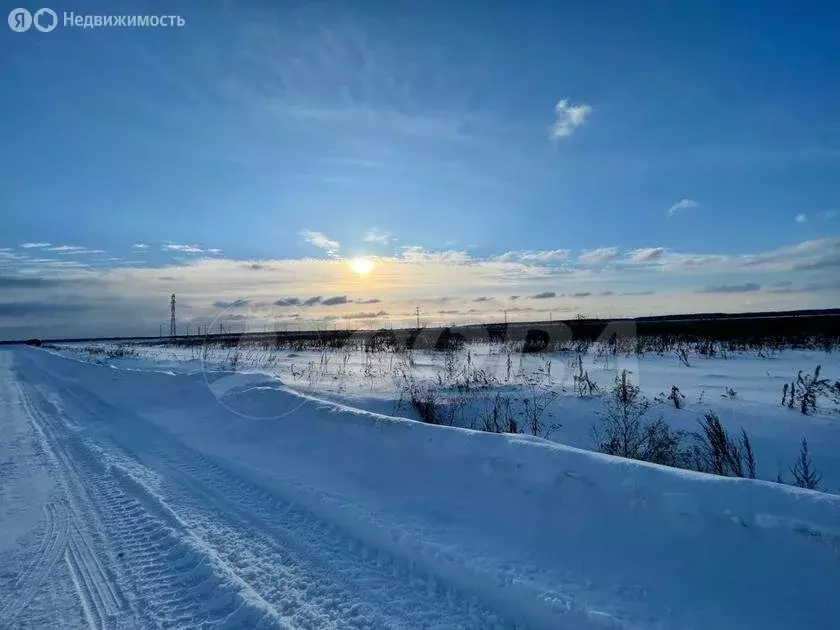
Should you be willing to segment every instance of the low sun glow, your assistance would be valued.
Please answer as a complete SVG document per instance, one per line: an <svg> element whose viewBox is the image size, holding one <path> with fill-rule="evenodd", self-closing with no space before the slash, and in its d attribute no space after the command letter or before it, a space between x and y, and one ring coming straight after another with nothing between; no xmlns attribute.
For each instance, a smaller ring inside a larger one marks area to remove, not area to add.
<svg viewBox="0 0 840 630"><path fill-rule="evenodd" d="M372 260L368 258L363 258L354 258L349 261L349 266L353 272L362 275L367 275L373 270L374 264Z"/></svg>

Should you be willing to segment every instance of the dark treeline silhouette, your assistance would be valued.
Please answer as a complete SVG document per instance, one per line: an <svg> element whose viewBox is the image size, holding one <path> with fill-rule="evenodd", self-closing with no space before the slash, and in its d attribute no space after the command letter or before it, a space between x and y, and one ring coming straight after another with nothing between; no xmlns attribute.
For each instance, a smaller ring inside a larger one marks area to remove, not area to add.
<svg viewBox="0 0 840 630"><path fill-rule="evenodd" d="M613 319L573 319L569 320L478 324L447 327L400 328L373 330L323 330L186 335L171 337L129 337L54 339L0 342L37 344L65 342L128 342L153 345L163 343L184 347L192 347L207 344L231 347L244 344L270 347L317 348L344 347L348 342L376 350L406 348L446 350L477 342L522 342L524 352L538 352L566 347L570 344L600 341L628 349L627 344L631 339L657 337L667 345L683 341L692 342L710 339L738 346L805 344L810 347L836 343L840 329L840 309L779 312L692 314Z"/></svg>

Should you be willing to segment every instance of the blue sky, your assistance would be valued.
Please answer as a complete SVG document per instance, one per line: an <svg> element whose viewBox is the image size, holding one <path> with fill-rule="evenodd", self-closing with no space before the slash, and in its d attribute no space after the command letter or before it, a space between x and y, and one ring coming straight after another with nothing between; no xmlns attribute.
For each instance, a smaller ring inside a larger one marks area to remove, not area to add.
<svg viewBox="0 0 840 630"><path fill-rule="evenodd" d="M554 293L539 308L560 313L630 314L689 311L838 306L840 254L840 45L837 3L717 2L473 2L265 2L163 3L53 3L61 23L63 14L181 14L184 28L58 28L50 33L1 31L2 77L0 169L4 191L0 216L0 277L10 279L0 301L0 333L76 331L80 324L48 305L106 304L114 311L94 326L123 331L123 312L146 313L126 334L157 327L164 278L191 303L196 322L213 315L214 304L242 299L263 306L285 297L350 296L339 308L304 311L307 319L365 314L399 323L413 312L413 303L458 296L455 308L429 308L443 319L496 319L510 295ZM347 276L347 261L361 255L375 258L371 274ZM379 299L377 311L357 311L350 302ZM19 277L48 279L52 284L23 286ZM219 269L234 270L224 286L218 284ZM254 278L255 263L275 274ZM534 306L519 317L540 318Z"/></svg>

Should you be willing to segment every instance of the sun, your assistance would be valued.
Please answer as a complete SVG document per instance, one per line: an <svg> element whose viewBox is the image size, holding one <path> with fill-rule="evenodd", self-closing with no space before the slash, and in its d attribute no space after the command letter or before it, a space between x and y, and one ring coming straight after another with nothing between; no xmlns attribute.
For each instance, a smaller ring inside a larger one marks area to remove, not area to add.
<svg viewBox="0 0 840 630"><path fill-rule="evenodd" d="M348 264L353 272L360 275L367 275L373 270L374 264L372 260L368 258L358 257L350 260Z"/></svg>

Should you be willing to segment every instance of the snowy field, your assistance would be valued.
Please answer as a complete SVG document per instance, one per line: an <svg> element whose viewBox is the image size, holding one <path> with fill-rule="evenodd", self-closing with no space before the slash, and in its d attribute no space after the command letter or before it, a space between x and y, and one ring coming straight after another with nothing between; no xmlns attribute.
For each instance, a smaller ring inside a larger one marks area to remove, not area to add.
<svg viewBox="0 0 840 630"><path fill-rule="evenodd" d="M836 628L840 613L840 416L830 396L820 397L809 415L780 404L784 385L820 365L829 387L840 377L839 354L813 350L732 353L722 356L607 356L597 353L522 354L503 346L480 345L453 352L365 352L358 349L275 351L253 348L100 347L0 348L0 628L400 628L701 629ZM675 431L698 432L704 415L713 411L733 435L745 429L755 453L757 479L718 476L600 454L592 431L606 411L616 377L624 372L649 402L645 421L661 419ZM794 487L792 470L804 436L820 478L817 491ZM441 426L428 425L430 409Z"/></svg>

